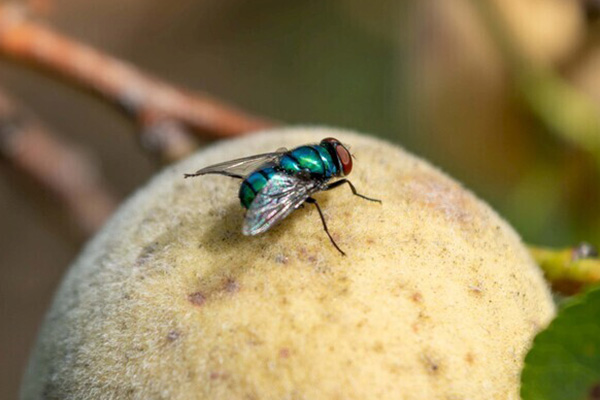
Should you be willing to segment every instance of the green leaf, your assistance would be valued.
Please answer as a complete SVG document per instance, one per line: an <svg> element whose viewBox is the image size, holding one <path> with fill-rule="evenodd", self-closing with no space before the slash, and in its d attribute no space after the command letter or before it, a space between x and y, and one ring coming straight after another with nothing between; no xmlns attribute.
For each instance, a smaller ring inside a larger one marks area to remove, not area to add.
<svg viewBox="0 0 600 400"><path fill-rule="evenodd" d="M537 335L531 349L526 357L521 379L521 395L523 400L595 400L600 399L600 287L596 287L588 292L573 299L566 304L548 328Z"/></svg>

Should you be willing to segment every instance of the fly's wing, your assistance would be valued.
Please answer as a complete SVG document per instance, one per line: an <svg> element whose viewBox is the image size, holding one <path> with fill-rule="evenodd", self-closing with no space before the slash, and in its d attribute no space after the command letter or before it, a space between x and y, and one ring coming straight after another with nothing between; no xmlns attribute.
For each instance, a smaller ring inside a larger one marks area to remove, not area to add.
<svg viewBox="0 0 600 400"><path fill-rule="evenodd" d="M320 190L320 186L319 182L312 180L280 173L273 176L258 194L248 209L246 214L242 231L244 235L255 235L265 232L278 222L282 220L298 207L309 197L314 193Z"/></svg>
<svg viewBox="0 0 600 400"><path fill-rule="evenodd" d="M208 174L219 174L242 179L263 165L276 162L287 150L285 149L280 149L275 152L260 154L233 160L209 166L199 170L192 174L185 174L185 178Z"/></svg>

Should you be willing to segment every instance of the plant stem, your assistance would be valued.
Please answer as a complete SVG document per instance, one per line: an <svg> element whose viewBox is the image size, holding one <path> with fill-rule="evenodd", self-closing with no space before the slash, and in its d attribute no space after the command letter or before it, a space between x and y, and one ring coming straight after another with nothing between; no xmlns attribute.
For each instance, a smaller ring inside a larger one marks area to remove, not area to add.
<svg viewBox="0 0 600 400"><path fill-rule="evenodd" d="M583 287L600 282L600 260L596 251L589 244L583 243L577 246L563 249L555 249L533 246L529 246L530 253L544 272L546 278L552 285L557 290L566 294L572 294L580 291Z"/></svg>
<svg viewBox="0 0 600 400"><path fill-rule="evenodd" d="M28 112L27 113L0 89L0 159L5 159L18 174L32 181L59 204L68 217L77 227L79 239L83 239L95 233L117 206L117 198L102 177L97 167L86 153L77 147L62 140L48 130ZM41 200L48 200L45 195Z"/></svg>
<svg viewBox="0 0 600 400"><path fill-rule="evenodd" d="M197 145L190 132L202 139L214 139L240 135L256 130L269 127L272 123L264 119L243 112L203 94L187 92L152 77L129 64L104 54L98 50L57 33L50 29L28 19L26 10L13 4L0 6L0 53L11 59L61 75L67 82L76 84L94 92L125 110L140 125L140 136L147 149L158 154L167 161L176 160L193 151Z"/></svg>

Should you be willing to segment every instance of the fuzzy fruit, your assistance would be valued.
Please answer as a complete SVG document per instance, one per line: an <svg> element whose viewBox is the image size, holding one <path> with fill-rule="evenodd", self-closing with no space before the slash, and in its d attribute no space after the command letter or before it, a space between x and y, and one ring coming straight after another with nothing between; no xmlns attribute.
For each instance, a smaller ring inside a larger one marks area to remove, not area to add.
<svg viewBox="0 0 600 400"><path fill-rule="evenodd" d="M177 165L167 168L125 203L102 231L91 241L65 277L47 317L36 346L22 388L22 399L468 399L518 399L519 373L533 335L552 318L555 309L543 277L514 231L489 207L440 171L389 143L352 133L322 128L299 128L269 131L213 145ZM325 211L330 231L348 256L343 258L328 241L314 206L307 204L265 234L247 238L240 233L243 213L237 198L238 180L215 175L183 180L183 173L233 158L314 142L332 136L349 145L357 160L349 178L364 195L382 199L382 205L356 198L346 186L315 196Z"/></svg>

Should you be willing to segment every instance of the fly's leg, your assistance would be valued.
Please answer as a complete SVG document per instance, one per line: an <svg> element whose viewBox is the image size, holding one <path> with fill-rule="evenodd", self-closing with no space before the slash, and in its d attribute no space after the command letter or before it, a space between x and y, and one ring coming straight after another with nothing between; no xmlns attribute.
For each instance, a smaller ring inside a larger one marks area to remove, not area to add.
<svg viewBox="0 0 600 400"><path fill-rule="evenodd" d="M317 209L323 225L323 227L331 242L336 249L344 256L346 255L335 242L328 229L324 216L320 207L315 199L311 197L310 196L307 200L306 198L306 203L314 204L316 208Z"/></svg>
<svg viewBox="0 0 600 400"><path fill-rule="evenodd" d="M350 181L346 179L343 179L327 185L326 185L323 190L330 190L340 186L346 183L347 184L349 185L351 189L353 194L366 200L374 202L382 203L382 201L378 199L374 199L363 195L358 193L355 187Z"/></svg>

